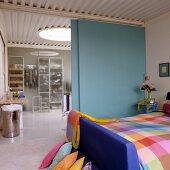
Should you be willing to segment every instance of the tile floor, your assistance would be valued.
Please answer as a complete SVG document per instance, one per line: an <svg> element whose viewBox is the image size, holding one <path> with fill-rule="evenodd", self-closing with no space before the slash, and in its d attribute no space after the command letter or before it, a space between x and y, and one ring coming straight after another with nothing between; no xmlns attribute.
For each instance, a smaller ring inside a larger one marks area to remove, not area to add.
<svg viewBox="0 0 170 170"><path fill-rule="evenodd" d="M54 146L60 141L64 139L65 139L66 120L65 116L62 120L61 111L59 110L52 111L48 112L37 113L39 112L31 113L33 112L24 112L24 129L20 132L20 136L13 138L6 138L2 137L1 132L0 130L0 170L38 170L38 167L45 154Z"/></svg>

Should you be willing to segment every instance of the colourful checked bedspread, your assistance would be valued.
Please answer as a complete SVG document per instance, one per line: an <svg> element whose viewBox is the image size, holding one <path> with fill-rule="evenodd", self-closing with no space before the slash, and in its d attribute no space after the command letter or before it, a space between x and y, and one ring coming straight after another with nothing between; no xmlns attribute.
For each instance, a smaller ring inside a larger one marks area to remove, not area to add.
<svg viewBox="0 0 170 170"><path fill-rule="evenodd" d="M170 170L170 113L168 117L168 115L162 112L157 112L153 113L147 114L142 114L137 116L124 118L120 119L122 120L121 122L104 125L101 125L104 127L114 132L130 141L135 144L138 153L140 164L140 169L145 170Z"/></svg>

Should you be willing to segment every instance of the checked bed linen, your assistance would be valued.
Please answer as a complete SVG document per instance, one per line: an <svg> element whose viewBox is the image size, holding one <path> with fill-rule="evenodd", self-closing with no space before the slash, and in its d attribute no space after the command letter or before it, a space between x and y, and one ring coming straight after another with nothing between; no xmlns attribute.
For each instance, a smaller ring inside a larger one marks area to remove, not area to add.
<svg viewBox="0 0 170 170"><path fill-rule="evenodd" d="M108 129L121 136L135 144L137 151L140 163L140 169L143 170L170 170L170 113L169 115L162 112L154 112L156 113L145 114L141 114L136 116L124 118L122 118L120 122L104 125L102 125L103 127Z"/></svg>

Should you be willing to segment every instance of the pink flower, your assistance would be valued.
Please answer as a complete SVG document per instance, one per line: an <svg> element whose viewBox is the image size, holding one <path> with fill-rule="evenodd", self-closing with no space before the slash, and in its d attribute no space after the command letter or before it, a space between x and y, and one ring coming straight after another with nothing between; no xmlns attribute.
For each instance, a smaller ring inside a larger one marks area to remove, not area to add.
<svg viewBox="0 0 170 170"><path fill-rule="evenodd" d="M147 90L148 92L155 91L156 91L156 88L154 84L150 83L143 83L141 87L141 90Z"/></svg>

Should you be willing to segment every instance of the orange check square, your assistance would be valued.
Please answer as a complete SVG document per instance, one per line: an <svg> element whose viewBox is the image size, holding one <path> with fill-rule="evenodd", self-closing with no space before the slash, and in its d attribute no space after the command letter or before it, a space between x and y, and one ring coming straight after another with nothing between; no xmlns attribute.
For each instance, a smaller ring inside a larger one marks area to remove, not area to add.
<svg viewBox="0 0 170 170"><path fill-rule="evenodd" d="M132 138L138 140L144 139L145 137L145 136L138 134L133 134L129 136Z"/></svg>
<svg viewBox="0 0 170 170"><path fill-rule="evenodd" d="M135 144L137 150L144 148L145 146L137 141L133 143Z"/></svg>
<svg viewBox="0 0 170 170"><path fill-rule="evenodd" d="M137 141L140 142L142 144L146 146L149 146L155 143L156 142L149 138L144 138L144 139Z"/></svg>

